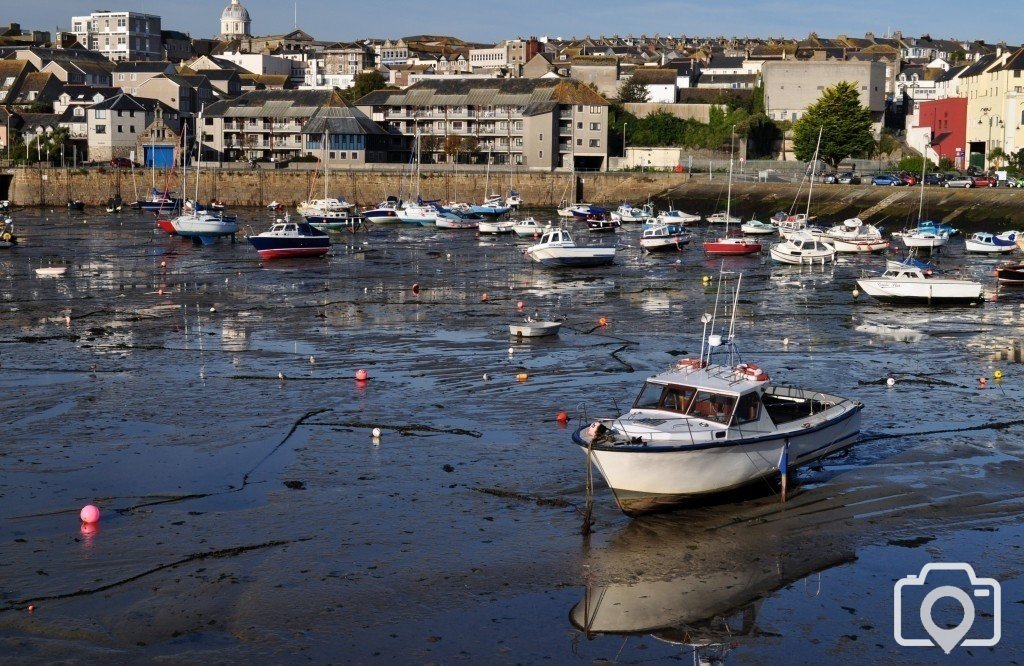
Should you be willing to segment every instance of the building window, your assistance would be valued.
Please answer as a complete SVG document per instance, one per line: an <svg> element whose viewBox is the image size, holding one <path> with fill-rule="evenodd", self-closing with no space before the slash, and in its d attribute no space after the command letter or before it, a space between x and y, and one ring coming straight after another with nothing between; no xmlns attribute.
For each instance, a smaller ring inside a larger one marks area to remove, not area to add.
<svg viewBox="0 0 1024 666"><path fill-rule="evenodd" d="M583 130L584 124L583 126L583 122L577 122L577 127L575 127L579 130Z"/></svg>
<svg viewBox="0 0 1024 666"><path fill-rule="evenodd" d="M538 157L542 159L543 157L543 150L539 151L538 152Z"/></svg>
<svg viewBox="0 0 1024 666"><path fill-rule="evenodd" d="M339 159L344 160L348 159L347 152L340 152L339 155Z"/></svg>
<svg viewBox="0 0 1024 666"><path fill-rule="evenodd" d="M94 110L94 116L97 120L106 118L106 111L102 109L98 110Z"/></svg>
<svg viewBox="0 0 1024 666"><path fill-rule="evenodd" d="M118 76L120 81L124 81L126 77L124 73L120 73Z"/></svg>
<svg viewBox="0 0 1024 666"><path fill-rule="evenodd" d="M581 138L577 139L576 140L576 145L578 146L582 146L583 144L583 139Z"/></svg>
<svg viewBox="0 0 1024 666"><path fill-rule="evenodd" d="M543 141L544 140L544 136L543 133L540 133L538 136L539 141Z"/></svg>
<svg viewBox="0 0 1024 666"><path fill-rule="evenodd" d="M582 113L584 109L584 106L582 105L578 105L577 107L577 111L580 113Z"/></svg>
<svg viewBox="0 0 1024 666"><path fill-rule="evenodd" d="M589 142L589 147L594 148L599 148L600 146L600 140L598 139L590 139Z"/></svg>
<svg viewBox="0 0 1024 666"><path fill-rule="evenodd" d="M105 125L96 125L95 128L95 133L98 134L104 134L106 133L106 129Z"/></svg>
<svg viewBox="0 0 1024 666"><path fill-rule="evenodd" d="M590 123L590 130L593 131L600 131L601 127L600 123L591 122L593 123Z"/></svg>
<svg viewBox="0 0 1024 666"><path fill-rule="evenodd" d="M596 114L600 113L600 111L601 107L597 106L590 106L590 113L592 114Z"/></svg>

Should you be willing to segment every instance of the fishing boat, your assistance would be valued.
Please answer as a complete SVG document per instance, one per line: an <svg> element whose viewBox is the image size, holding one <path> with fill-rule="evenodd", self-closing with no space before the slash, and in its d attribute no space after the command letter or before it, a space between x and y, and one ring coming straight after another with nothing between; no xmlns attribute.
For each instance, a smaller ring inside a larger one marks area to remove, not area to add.
<svg viewBox="0 0 1024 666"><path fill-rule="evenodd" d="M747 235L763 235L776 233L776 227L769 223L764 222L754 219L748 220L748 222L741 224L741 231Z"/></svg>
<svg viewBox="0 0 1024 666"><path fill-rule="evenodd" d="M965 250L970 253L989 254L1004 254L1013 252L1017 249L1016 240L1018 233L1013 231L997 235L987 232L979 232L972 234L969 238L965 239Z"/></svg>
<svg viewBox="0 0 1024 666"><path fill-rule="evenodd" d="M704 331L700 356L683 359L646 380L630 411L615 418L600 418L574 431L572 438L605 479L622 511L631 516L670 509L695 500L714 500L717 494L776 477L853 445L860 430L861 402L817 390L773 386L767 373L755 364L741 362L735 343L735 314L742 274L733 296L733 316L726 335L715 333L716 312L703 315Z"/></svg>
<svg viewBox="0 0 1024 666"><path fill-rule="evenodd" d="M569 231L561 229L554 229L544 233L538 243L526 249L525 254L533 260L546 267L592 267L608 265L614 262L616 251L615 246L578 246L573 239Z"/></svg>
<svg viewBox="0 0 1024 666"><path fill-rule="evenodd" d="M865 224L857 217L845 220L842 224L834 226L825 232L825 237L828 242L834 245L836 251L850 253L870 253L884 251L888 246L888 242L882 236L881 230L870 224Z"/></svg>
<svg viewBox="0 0 1024 666"><path fill-rule="evenodd" d="M578 221L585 221L595 219L604 219L608 212L605 208L594 205L581 205L571 209L571 214L574 219Z"/></svg>
<svg viewBox="0 0 1024 666"><path fill-rule="evenodd" d="M898 268L889 268L880 276L859 278L857 284L865 294L884 302L911 303L919 303L931 305L980 304L982 297L982 285L975 281L948 277L940 277L930 271L926 272L915 266L902 265Z"/></svg>
<svg viewBox="0 0 1024 666"><path fill-rule="evenodd" d="M552 222L547 222L544 226L532 217L528 217L524 219L513 222L513 232L520 238L538 237L544 232L552 229Z"/></svg>
<svg viewBox="0 0 1024 666"><path fill-rule="evenodd" d="M699 223L702 219L700 215L687 213L670 208L669 210L663 211L657 216L657 222L665 224L674 224L687 225Z"/></svg>
<svg viewBox="0 0 1024 666"><path fill-rule="evenodd" d="M734 223L738 224L740 220L731 216L731 189L733 173L733 161L731 152L730 157L726 210L721 218L716 218L717 214L708 217L708 221L715 224L721 220L725 223L725 234L719 238L703 242L704 252L709 255L724 256L744 256L759 253L763 247L757 242L741 235L734 235L729 233L729 225ZM733 131L733 143L735 138Z"/></svg>
<svg viewBox="0 0 1024 666"><path fill-rule="evenodd" d="M451 229L477 229L483 218L477 214L466 212L456 209L446 209L440 209L435 223L438 228Z"/></svg>
<svg viewBox="0 0 1024 666"><path fill-rule="evenodd" d="M513 233L515 222L507 220L502 221L490 219L481 219L478 223L478 230L480 234L497 235Z"/></svg>
<svg viewBox="0 0 1024 666"><path fill-rule="evenodd" d="M591 233L613 233L622 225L618 221L606 219L589 219L587 222L588 231Z"/></svg>
<svg viewBox="0 0 1024 666"><path fill-rule="evenodd" d="M6 218L0 226L0 248L8 248L18 244L18 239L14 229L14 224L12 218Z"/></svg>
<svg viewBox="0 0 1024 666"><path fill-rule="evenodd" d="M562 324L561 322L536 320L531 317L526 319L521 323L509 325L510 335L517 338L534 337L543 337L557 335Z"/></svg>
<svg viewBox="0 0 1024 666"><path fill-rule="evenodd" d="M635 207L628 203L624 203L615 210L610 213L611 220L623 223L646 223L655 219L654 209L653 204L647 204L641 207Z"/></svg>
<svg viewBox="0 0 1024 666"><path fill-rule="evenodd" d="M308 222L295 222L278 220L269 230L247 238L263 260L305 257L321 257L327 254L330 248L330 239L328 234L315 228Z"/></svg>
<svg viewBox="0 0 1024 666"><path fill-rule="evenodd" d="M769 249L770 255L776 262L792 265L810 265L819 264L823 265L828 262L834 262L837 251L836 247L805 232L798 232L781 242L771 245Z"/></svg>
<svg viewBox="0 0 1024 666"><path fill-rule="evenodd" d="M692 234L684 231L682 226L677 224L658 224L644 230L639 242L641 247L649 253L658 252L681 251L692 241Z"/></svg>

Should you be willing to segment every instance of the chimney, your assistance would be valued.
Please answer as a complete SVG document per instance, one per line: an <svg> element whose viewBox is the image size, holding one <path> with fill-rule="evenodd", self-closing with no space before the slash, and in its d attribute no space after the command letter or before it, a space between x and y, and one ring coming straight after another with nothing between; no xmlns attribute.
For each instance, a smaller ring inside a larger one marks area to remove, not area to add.
<svg viewBox="0 0 1024 666"><path fill-rule="evenodd" d="M872 41L874 41L875 39L874 33L869 31L865 33L865 39Z"/></svg>

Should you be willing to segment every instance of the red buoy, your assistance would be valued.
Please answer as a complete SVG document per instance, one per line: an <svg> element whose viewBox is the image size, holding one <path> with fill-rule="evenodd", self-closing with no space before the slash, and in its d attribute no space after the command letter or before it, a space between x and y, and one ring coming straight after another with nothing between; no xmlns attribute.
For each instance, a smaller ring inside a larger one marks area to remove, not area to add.
<svg viewBox="0 0 1024 666"><path fill-rule="evenodd" d="M355 379L358 381L366 381L369 377L368 372L364 369L359 369L355 374Z"/></svg>
<svg viewBox="0 0 1024 666"><path fill-rule="evenodd" d="M568 421L568 416L566 412L564 411L560 411L557 415L556 419L560 423L564 423Z"/></svg>

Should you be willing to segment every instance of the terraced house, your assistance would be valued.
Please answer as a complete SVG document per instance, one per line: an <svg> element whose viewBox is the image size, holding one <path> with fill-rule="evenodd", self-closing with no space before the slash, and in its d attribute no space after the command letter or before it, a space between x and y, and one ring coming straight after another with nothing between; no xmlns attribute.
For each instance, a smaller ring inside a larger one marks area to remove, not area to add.
<svg viewBox="0 0 1024 666"><path fill-rule="evenodd" d="M424 81L401 91L378 90L358 100L356 106L384 128L418 139L424 161L449 162L466 153L493 163L519 165L532 170L574 169L581 170L607 170L608 101L599 94L576 80L542 79L488 79L480 80Z"/></svg>

